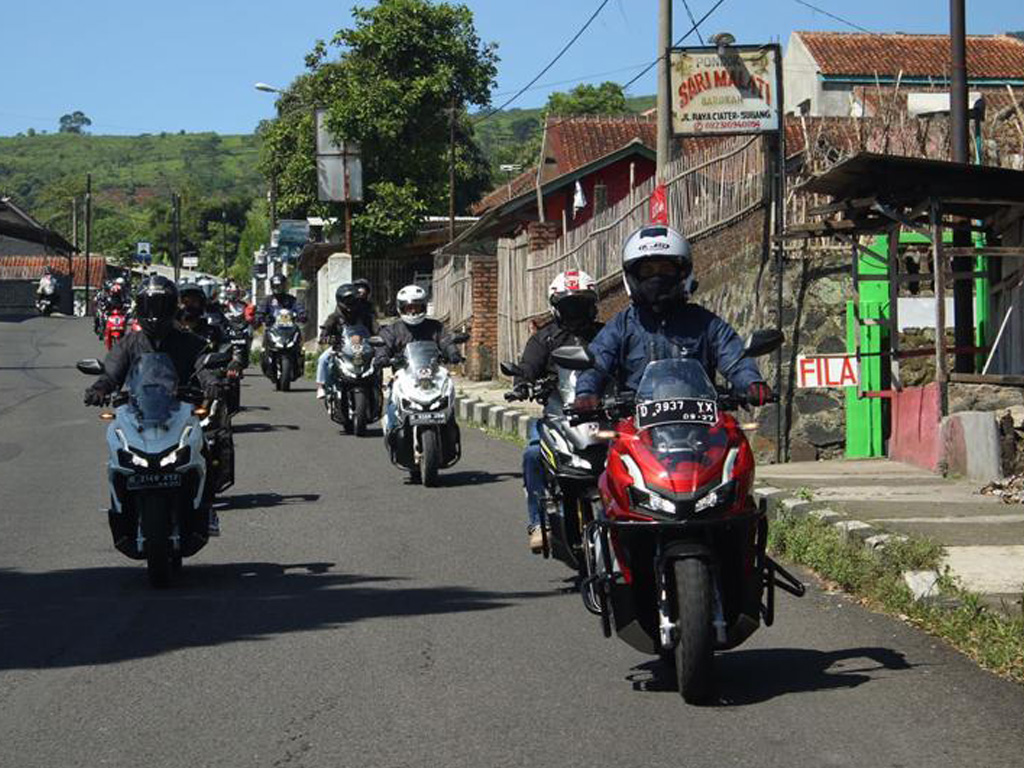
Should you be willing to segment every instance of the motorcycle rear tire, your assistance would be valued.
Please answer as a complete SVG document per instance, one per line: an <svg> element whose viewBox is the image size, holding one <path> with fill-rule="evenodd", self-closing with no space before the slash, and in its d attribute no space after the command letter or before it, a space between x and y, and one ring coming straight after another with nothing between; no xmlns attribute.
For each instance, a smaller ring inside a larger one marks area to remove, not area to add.
<svg viewBox="0 0 1024 768"><path fill-rule="evenodd" d="M712 597L713 589L710 570L707 563L694 557L673 562L678 638L674 653L677 680L679 693L688 704L704 704L712 694L713 674Z"/></svg>
<svg viewBox="0 0 1024 768"><path fill-rule="evenodd" d="M174 556L170 539L172 524L168 500L152 497L144 502L141 511L141 518L147 567L147 573L151 586L157 589L164 589L169 587L174 564Z"/></svg>
<svg viewBox="0 0 1024 768"><path fill-rule="evenodd" d="M435 487L437 484L440 459L440 448L437 431L430 429L425 429L421 434L420 472L422 483L425 487Z"/></svg>
<svg viewBox="0 0 1024 768"><path fill-rule="evenodd" d="M286 392L290 391L291 383L293 379L293 362L290 356L283 356L280 361L278 386L280 390Z"/></svg>
<svg viewBox="0 0 1024 768"><path fill-rule="evenodd" d="M368 406L365 392L356 388L351 394L352 400L352 432L357 436L361 437L365 435L366 430Z"/></svg>

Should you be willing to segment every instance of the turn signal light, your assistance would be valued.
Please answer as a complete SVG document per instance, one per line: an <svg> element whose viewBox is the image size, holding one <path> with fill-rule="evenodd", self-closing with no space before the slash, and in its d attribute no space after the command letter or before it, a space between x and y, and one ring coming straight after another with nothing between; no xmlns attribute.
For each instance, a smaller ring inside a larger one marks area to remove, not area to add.
<svg viewBox="0 0 1024 768"><path fill-rule="evenodd" d="M99 415L99 419L106 421L111 421L115 419L115 413L111 411L102 411Z"/></svg>
<svg viewBox="0 0 1024 768"><path fill-rule="evenodd" d="M760 422L749 422L745 423L742 423L739 425L742 430L747 431L756 431L760 426Z"/></svg>
<svg viewBox="0 0 1024 768"><path fill-rule="evenodd" d="M601 440L605 440L609 441L614 440L618 438L618 432L614 430L599 430L594 433L595 438Z"/></svg>
<svg viewBox="0 0 1024 768"><path fill-rule="evenodd" d="M200 418L204 418L209 415L209 411L206 407L202 406L198 406L193 409L194 415Z"/></svg>

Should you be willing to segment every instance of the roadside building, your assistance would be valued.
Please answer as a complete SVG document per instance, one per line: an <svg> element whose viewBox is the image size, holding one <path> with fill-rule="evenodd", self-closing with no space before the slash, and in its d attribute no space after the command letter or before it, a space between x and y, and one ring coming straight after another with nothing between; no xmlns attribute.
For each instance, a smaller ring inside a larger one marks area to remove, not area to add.
<svg viewBox="0 0 1024 768"><path fill-rule="evenodd" d="M48 265L58 274L61 292L60 306L62 311L71 312L72 298L67 289L67 275L71 269L75 289L84 292L86 280L84 258L76 268L75 247L56 231L45 227L9 197L2 197L0 201L0 312L7 314L19 314L34 311L35 289L44 267ZM101 283L104 266L101 259L97 259L96 275Z"/></svg>

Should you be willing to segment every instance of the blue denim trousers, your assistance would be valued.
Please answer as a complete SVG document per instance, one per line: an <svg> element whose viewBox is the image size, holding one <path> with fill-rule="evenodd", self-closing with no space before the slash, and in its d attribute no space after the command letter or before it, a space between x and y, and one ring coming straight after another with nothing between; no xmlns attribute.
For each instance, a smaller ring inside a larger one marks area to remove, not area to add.
<svg viewBox="0 0 1024 768"><path fill-rule="evenodd" d="M539 435L535 421L530 426L527 446L523 454L522 463L523 479L527 500L528 524L531 528L541 524L541 512L540 507L545 490L544 470L543 470Z"/></svg>
<svg viewBox="0 0 1024 768"><path fill-rule="evenodd" d="M331 349L326 349L319 357L317 362L316 383L319 385L327 384L329 372Z"/></svg>

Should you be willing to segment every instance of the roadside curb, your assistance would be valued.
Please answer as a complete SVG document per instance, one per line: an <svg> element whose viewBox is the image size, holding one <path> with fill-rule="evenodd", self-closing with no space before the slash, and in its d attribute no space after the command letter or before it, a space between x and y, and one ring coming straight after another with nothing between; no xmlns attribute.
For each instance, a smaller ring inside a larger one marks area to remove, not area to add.
<svg viewBox="0 0 1024 768"><path fill-rule="evenodd" d="M484 401L473 397L457 394L455 400L456 413L460 422L497 432L519 440L527 441L530 427L536 419L528 414L517 409Z"/></svg>
<svg viewBox="0 0 1024 768"><path fill-rule="evenodd" d="M864 548L876 557L890 543L905 540L905 536L883 530L829 507L826 503L805 499L787 490L761 484L756 486L752 492L756 502L765 505L769 519L774 519L784 515L799 518L813 517L825 523L847 540ZM938 601L940 597L937 586L940 575L937 571L904 571L903 578L916 601L928 603Z"/></svg>

